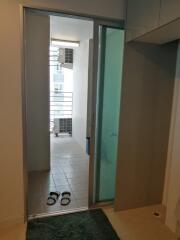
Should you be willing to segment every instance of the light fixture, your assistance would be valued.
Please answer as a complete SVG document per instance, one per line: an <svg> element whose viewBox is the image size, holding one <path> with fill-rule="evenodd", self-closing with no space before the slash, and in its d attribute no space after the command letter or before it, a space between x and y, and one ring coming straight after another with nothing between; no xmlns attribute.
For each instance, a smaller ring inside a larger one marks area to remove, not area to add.
<svg viewBox="0 0 180 240"><path fill-rule="evenodd" d="M55 39L51 39L51 44L56 46L69 47L73 47L71 48L75 47L79 47L80 43L79 41L73 41L65 40Z"/></svg>

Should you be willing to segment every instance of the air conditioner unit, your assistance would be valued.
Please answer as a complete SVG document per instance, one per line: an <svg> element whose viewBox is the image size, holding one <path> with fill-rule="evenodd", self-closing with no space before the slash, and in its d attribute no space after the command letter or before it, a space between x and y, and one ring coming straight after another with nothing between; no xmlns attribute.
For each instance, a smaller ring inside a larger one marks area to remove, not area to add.
<svg viewBox="0 0 180 240"><path fill-rule="evenodd" d="M59 132L60 134L63 133L67 133L71 135L72 135L72 118L54 118L54 129L53 129L55 136L58 136Z"/></svg>
<svg viewBox="0 0 180 240"><path fill-rule="evenodd" d="M61 66L67 68L72 69L73 67L73 49L67 48L59 48L59 61Z"/></svg>

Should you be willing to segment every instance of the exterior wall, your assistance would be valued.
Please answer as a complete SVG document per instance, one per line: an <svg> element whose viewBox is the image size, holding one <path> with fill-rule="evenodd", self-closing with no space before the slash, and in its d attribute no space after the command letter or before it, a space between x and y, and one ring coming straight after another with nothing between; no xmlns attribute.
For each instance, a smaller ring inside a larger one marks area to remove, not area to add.
<svg viewBox="0 0 180 240"><path fill-rule="evenodd" d="M60 10L72 11L78 13L90 14L110 18L124 19L124 2L118 0L108 1L100 0L88 1L80 0L76 1L70 0L69 1L65 0L36 0L32 1L28 0L24 1L16 0L1 0L0 5L0 28L1 36L0 41L1 49L0 62L1 82L0 107L1 111L0 140L0 160L0 180L1 184L0 215L0 226L7 223L14 223L23 220L25 212L24 211L24 203L23 162L23 142L22 119L22 91L21 72L22 68L21 55L21 33L20 10L19 4L24 3L40 7L50 8Z"/></svg>

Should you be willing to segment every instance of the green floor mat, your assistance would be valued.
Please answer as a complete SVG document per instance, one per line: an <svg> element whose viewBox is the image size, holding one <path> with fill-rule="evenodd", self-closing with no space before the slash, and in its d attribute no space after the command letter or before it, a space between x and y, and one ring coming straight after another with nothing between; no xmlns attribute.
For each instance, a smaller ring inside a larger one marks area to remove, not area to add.
<svg viewBox="0 0 180 240"><path fill-rule="evenodd" d="M109 221L105 215L102 210L98 209L99 210L94 210L84 211L76 213L62 215L31 220L28 224L27 235L27 240L118 240L119 238L116 233L113 229Z"/></svg>

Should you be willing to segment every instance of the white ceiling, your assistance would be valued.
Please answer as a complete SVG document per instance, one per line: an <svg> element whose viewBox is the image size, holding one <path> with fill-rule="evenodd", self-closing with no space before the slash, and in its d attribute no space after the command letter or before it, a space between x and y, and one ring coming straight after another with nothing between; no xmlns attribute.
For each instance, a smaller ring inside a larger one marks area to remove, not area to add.
<svg viewBox="0 0 180 240"><path fill-rule="evenodd" d="M72 18L63 17L55 16L50 16L50 37L53 38L65 40L78 41L80 41L90 39L93 37L93 22L91 21L84 20Z"/></svg>

